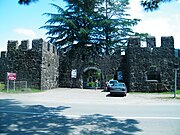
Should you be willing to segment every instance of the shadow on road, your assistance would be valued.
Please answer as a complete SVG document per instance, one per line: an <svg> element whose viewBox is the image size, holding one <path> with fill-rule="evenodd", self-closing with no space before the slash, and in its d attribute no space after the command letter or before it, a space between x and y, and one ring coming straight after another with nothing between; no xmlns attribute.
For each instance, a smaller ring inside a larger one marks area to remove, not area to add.
<svg viewBox="0 0 180 135"><path fill-rule="evenodd" d="M106 97L127 97L123 95L115 95L107 94Z"/></svg>
<svg viewBox="0 0 180 135"><path fill-rule="evenodd" d="M47 107L40 105L23 106L15 100L9 99L0 99L0 134L11 135L30 135L34 134L61 135L101 135L105 134L116 135L132 135L136 133L142 131L136 126L140 123L137 120L131 119L122 120L116 119L111 116L99 114L89 115L84 115L77 118L70 118L59 114L66 109L71 108L66 106L52 107Z"/></svg>

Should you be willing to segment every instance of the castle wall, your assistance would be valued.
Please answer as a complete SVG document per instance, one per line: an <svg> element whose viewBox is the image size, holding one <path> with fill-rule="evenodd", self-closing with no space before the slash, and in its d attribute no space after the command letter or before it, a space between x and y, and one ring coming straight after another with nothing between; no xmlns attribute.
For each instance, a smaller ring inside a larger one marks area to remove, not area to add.
<svg viewBox="0 0 180 135"><path fill-rule="evenodd" d="M147 47L141 47L141 42L139 37L130 37L128 43L126 51L126 55L122 56L120 52L117 52L113 55L109 55L101 56L95 51L90 47L84 47L82 48L76 47L70 50L65 54L63 53L59 54L55 46L46 42L42 39L36 39L32 41L32 47L33 48L29 49L29 41L27 40L21 41L21 45L18 45L18 41L8 41L7 52L1 52L0 63L0 81L6 81L7 72L12 72L17 73L17 81L27 81L28 87L40 89L44 90L49 89L60 87L80 87L84 74L88 69L93 69L97 70L101 72L101 83L111 78L117 79L117 71L122 71L123 77L122 81L126 83L129 91L139 91L152 92L171 91L174 86L174 41L173 37L161 37L161 46L156 48L156 41L155 37L147 37ZM77 78L71 78L71 73L72 69L77 69ZM178 78L178 86L180 84Z"/></svg>
<svg viewBox="0 0 180 135"><path fill-rule="evenodd" d="M79 87L80 85L80 81L82 78L84 71L84 69L89 68L95 68L101 71L102 75L102 80L100 81L109 80L108 76L113 76L117 80L117 71L122 71L123 75L123 79L122 81L126 83L129 91L137 91L154 92L171 91L174 86L174 42L173 37L161 37L161 47L156 47L156 41L155 37L147 37L146 42L147 40L147 47L141 47L141 42L139 37L130 37L129 41L125 56L122 56L119 52L114 55L104 56L100 56L90 51L85 51L81 48L72 50L65 55L60 57L60 87L72 87L70 86ZM71 69L77 69L78 75L76 79L71 78Z"/></svg>
<svg viewBox="0 0 180 135"><path fill-rule="evenodd" d="M148 37L147 40L147 47L142 48L141 46L139 37L131 37L129 40L127 52L126 51L127 57L127 66L129 67L128 72L128 81L129 91L140 91L153 92L170 91L173 89L174 81L174 42L173 37L162 37L161 40L161 47L156 47L155 41L155 37Z"/></svg>
<svg viewBox="0 0 180 135"><path fill-rule="evenodd" d="M89 47L86 47L82 48L74 48L64 55L64 54L60 56L60 66L59 71L60 75L60 79L59 81L60 87L80 87L81 81L82 79L84 84L85 83L86 83L84 79L83 81L83 76L86 70L91 69L99 70L101 73L101 77L102 75L100 82L101 80L101 87L103 87L103 83L104 81L110 79L107 77L111 76L113 79L116 72L118 69L119 71L120 64L122 59L121 54L118 54L110 56L111 55L105 56L99 56L99 54L98 54ZM72 69L77 69L77 78L71 78L71 73Z"/></svg>
<svg viewBox="0 0 180 135"><path fill-rule="evenodd" d="M177 67L175 67L177 70L177 88L179 91L180 87L180 70L179 66L180 62L180 49L176 49L175 52L175 65L177 65Z"/></svg>
<svg viewBox="0 0 180 135"><path fill-rule="evenodd" d="M59 66L58 59L57 51L56 50L56 54L51 50L47 51L47 43L42 40L43 39L32 40L32 49L29 49L29 41L27 40L22 41L20 45L18 45L18 41L8 41L7 50L7 56L4 56L4 52L1 52L0 65L0 72L2 73L0 77L1 81L6 81L6 78L7 72L12 72L17 74L17 80L15 81L27 81L27 84L29 88L45 89L50 89L58 86L57 81L58 79L54 80L56 74L57 77L58 72L59 71L54 69L58 69L58 64ZM47 63L48 60L53 60L50 62L54 61L56 61L49 65Z"/></svg>
<svg viewBox="0 0 180 135"><path fill-rule="evenodd" d="M18 41L8 41L7 50L7 72L12 72L17 74L17 81L27 81L27 84L29 86L27 87L40 89L41 81L41 66L40 66L42 62L41 58L42 56L41 51L37 50L33 45L32 49L29 49L29 41L24 39L18 47Z"/></svg>
<svg viewBox="0 0 180 135"><path fill-rule="evenodd" d="M2 51L4 52L1 52L0 59L0 82L4 82L6 77L6 68L7 70L6 66L7 64L6 51Z"/></svg>
<svg viewBox="0 0 180 135"><path fill-rule="evenodd" d="M37 39L36 43L37 42L43 45L42 48L42 55L41 72L41 89L45 90L55 88L57 88L59 84L58 85L59 77L59 58L58 53L56 47L51 44L44 41L43 40L39 41Z"/></svg>

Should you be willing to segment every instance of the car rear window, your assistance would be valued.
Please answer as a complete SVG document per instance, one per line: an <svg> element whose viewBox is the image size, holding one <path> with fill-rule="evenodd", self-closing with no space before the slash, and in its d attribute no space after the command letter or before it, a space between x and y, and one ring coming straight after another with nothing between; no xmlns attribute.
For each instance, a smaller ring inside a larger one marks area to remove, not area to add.
<svg viewBox="0 0 180 135"><path fill-rule="evenodd" d="M117 81L110 81L111 84L118 83Z"/></svg>
<svg viewBox="0 0 180 135"><path fill-rule="evenodd" d="M116 86L125 87L125 84L121 83L117 83L117 84L114 85Z"/></svg>

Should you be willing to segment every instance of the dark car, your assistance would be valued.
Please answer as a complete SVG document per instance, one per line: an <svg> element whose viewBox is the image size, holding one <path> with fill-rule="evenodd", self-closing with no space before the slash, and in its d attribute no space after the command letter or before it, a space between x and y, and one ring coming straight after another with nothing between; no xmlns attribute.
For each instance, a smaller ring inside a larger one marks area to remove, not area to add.
<svg viewBox="0 0 180 135"><path fill-rule="evenodd" d="M116 83L112 86L110 88L110 95L115 95L126 96L127 92L127 88L125 84L126 83L118 83L120 82Z"/></svg>
<svg viewBox="0 0 180 135"><path fill-rule="evenodd" d="M108 84L107 85L107 91L110 91L111 86L112 86L117 83L119 82L116 80L109 80Z"/></svg>

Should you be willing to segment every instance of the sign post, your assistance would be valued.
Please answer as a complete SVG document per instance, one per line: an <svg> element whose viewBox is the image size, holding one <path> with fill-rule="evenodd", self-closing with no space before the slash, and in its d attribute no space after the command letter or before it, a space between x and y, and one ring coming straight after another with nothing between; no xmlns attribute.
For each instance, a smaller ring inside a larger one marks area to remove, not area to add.
<svg viewBox="0 0 180 135"><path fill-rule="evenodd" d="M73 79L76 79L77 77L77 69L72 69L71 74L71 89L73 86Z"/></svg>
<svg viewBox="0 0 180 135"><path fill-rule="evenodd" d="M9 81L14 81L13 86L14 92L15 90L15 83L16 77L16 73L11 73L7 72L7 93L9 89Z"/></svg>

